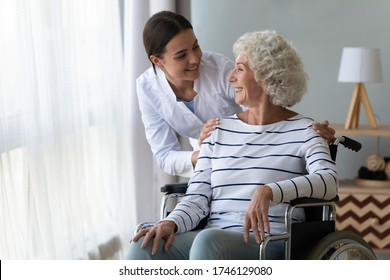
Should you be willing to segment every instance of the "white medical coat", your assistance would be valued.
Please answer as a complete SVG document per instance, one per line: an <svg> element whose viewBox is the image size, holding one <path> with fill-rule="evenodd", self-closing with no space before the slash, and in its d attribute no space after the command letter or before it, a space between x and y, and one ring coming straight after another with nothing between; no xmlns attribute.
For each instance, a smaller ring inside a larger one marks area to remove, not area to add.
<svg viewBox="0 0 390 280"><path fill-rule="evenodd" d="M154 72L152 67L145 71L136 81L139 106L145 128L146 137L159 167L168 174L190 177L193 170L191 159L192 151L183 151L178 138L178 134L189 138L194 150L198 149L197 142L205 122L211 118L229 116L242 110L234 101L235 93L227 78L233 68L233 62L224 56L210 52L203 52L200 68L200 76L194 83L194 89L197 94L194 99L194 113L182 102L178 101L162 70L156 66L157 76Z"/></svg>

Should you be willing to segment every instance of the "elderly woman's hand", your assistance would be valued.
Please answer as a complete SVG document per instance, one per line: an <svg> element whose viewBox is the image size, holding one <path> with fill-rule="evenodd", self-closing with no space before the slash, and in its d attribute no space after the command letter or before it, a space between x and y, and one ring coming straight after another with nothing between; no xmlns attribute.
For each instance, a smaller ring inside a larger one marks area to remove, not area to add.
<svg viewBox="0 0 390 280"><path fill-rule="evenodd" d="M171 221L162 221L150 228L144 229L140 231L133 237L132 242L136 242L143 236L145 236L140 248L146 248L147 244L153 239L153 243L151 253L153 255L155 255L162 240L165 240L164 249L165 253L169 250L173 243L174 239L174 233L176 228L176 224Z"/></svg>
<svg viewBox="0 0 390 280"><path fill-rule="evenodd" d="M211 132L215 130L217 125L221 124L220 123L220 119L218 118L215 118L208 120L205 124L198 139L198 143L199 147L200 147L203 141L210 136Z"/></svg>
<svg viewBox="0 0 390 280"><path fill-rule="evenodd" d="M250 205L247 211L245 216L244 227L244 238L247 243L249 239L249 232L252 228L257 243L261 244L265 238L265 233L270 231L270 227L268 217L269 208L269 204L273 197L271 188L266 185L261 186L257 189L252 197Z"/></svg>
<svg viewBox="0 0 390 280"><path fill-rule="evenodd" d="M335 140L335 131L333 128L329 127L329 122L326 120L321 123L315 122L313 122L313 129L321 136L326 140L328 144L332 144Z"/></svg>

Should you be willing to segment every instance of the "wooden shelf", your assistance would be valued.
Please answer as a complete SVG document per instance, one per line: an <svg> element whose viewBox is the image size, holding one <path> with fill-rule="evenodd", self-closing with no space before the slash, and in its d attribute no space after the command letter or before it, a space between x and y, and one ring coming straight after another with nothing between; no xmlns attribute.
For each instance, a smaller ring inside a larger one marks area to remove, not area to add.
<svg viewBox="0 0 390 280"><path fill-rule="evenodd" d="M376 182L375 181L371 187L368 183L366 184L359 184L358 180L352 179L354 180L340 180L339 191L339 192L343 193L347 193L349 194L353 193L370 194L377 193L389 196L390 198L390 187L388 187L386 183L388 182L390 185L390 181L380 181L383 182L383 186L378 187Z"/></svg>
<svg viewBox="0 0 390 280"><path fill-rule="evenodd" d="M370 128L368 125L362 125L358 127L360 128L354 129L346 129L344 128L344 124L330 124L330 126L336 130L336 136L340 136L342 135L349 136L347 135L356 136L383 136L390 137L390 125L380 125L375 129Z"/></svg>

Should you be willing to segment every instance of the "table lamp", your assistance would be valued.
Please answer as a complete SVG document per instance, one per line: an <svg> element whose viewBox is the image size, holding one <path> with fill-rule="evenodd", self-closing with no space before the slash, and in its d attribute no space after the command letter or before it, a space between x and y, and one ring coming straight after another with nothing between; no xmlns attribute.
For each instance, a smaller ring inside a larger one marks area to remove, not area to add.
<svg viewBox="0 0 390 280"><path fill-rule="evenodd" d="M345 125L345 129L349 129L358 128L359 124L360 104L361 102L363 104L368 120L371 129L373 129L377 127L374 114L373 113L370 102L367 95L364 83L369 82L382 82L382 71L380 53L380 49L372 48L366 48L347 47L343 48L339 72L338 79L339 82L352 82L356 83L354 90L352 99L350 104L349 111Z"/></svg>

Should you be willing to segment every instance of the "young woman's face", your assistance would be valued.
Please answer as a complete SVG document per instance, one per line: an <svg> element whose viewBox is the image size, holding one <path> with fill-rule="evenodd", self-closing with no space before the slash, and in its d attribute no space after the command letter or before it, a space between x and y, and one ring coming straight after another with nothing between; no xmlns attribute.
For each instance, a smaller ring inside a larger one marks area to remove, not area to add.
<svg viewBox="0 0 390 280"><path fill-rule="evenodd" d="M152 62L161 68L164 72L168 80L173 83L179 83L185 81L194 81L200 76L200 65L202 53L192 29L188 29L181 32L171 39L171 41L167 44L165 53L161 59L151 55Z"/></svg>
<svg viewBox="0 0 390 280"><path fill-rule="evenodd" d="M234 68L228 77L229 81L235 89L235 102L240 105L244 105L250 107L253 103L253 105L257 105L259 101L259 96L263 93L263 89L261 85L255 80L254 73L249 67L247 58L243 55L238 55L236 59Z"/></svg>

